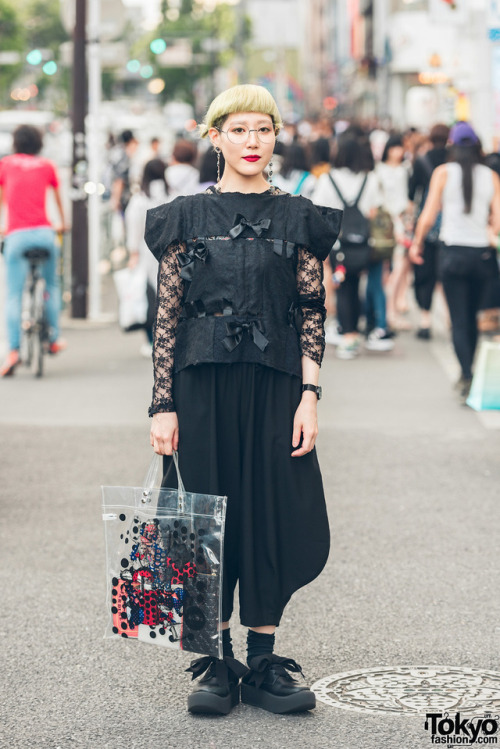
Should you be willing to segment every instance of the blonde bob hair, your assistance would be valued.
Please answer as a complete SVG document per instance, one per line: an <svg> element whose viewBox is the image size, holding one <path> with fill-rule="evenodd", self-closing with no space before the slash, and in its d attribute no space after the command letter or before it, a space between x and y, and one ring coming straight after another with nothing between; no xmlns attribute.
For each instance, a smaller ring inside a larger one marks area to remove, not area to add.
<svg viewBox="0 0 500 749"><path fill-rule="evenodd" d="M242 84L230 88L220 93L212 102L204 118L203 122L199 127L199 133L201 138L207 137L209 129L213 127L220 128L228 115L239 112L257 112L271 116L277 135L283 124L275 100L265 87L251 84Z"/></svg>

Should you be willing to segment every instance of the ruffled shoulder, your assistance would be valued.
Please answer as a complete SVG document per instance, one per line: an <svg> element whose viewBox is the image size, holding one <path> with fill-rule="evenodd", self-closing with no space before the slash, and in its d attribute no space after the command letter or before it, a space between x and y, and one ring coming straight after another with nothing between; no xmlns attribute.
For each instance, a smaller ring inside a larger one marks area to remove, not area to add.
<svg viewBox="0 0 500 749"><path fill-rule="evenodd" d="M293 228L294 242L308 248L311 253L321 260L325 260L328 256L339 235L343 211L329 207L316 205L303 196L290 196L290 206L289 217Z"/></svg>
<svg viewBox="0 0 500 749"><path fill-rule="evenodd" d="M180 196L169 202L148 210L146 215L145 238L146 243L151 251L159 262L163 254L169 245L184 239L184 225L185 205L192 196Z"/></svg>

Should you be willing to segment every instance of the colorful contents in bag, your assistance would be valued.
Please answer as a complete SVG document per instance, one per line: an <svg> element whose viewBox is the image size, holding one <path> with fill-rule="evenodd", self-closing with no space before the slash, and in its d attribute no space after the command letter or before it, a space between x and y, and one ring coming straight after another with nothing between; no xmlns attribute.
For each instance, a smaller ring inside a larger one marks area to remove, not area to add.
<svg viewBox="0 0 500 749"><path fill-rule="evenodd" d="M209 557L204 548L205 528L189 534L186 526L179 527L178 520L168 525L165 519L155 519L142 522L136 516L129 531L120 535L125 544L131 542L129 555L121 559L121 576L112 578L112 604L113 632L124 637L143 639L166 636L170 643L179 643L180 648L197 651L201 631L208 619L202 609L211 604L206 595L207 583L201 577L214 574L210 568ZM211 638L212 632L205 632L201 636ZM126 516L122 513L119 520L126 521Z"/></svg>

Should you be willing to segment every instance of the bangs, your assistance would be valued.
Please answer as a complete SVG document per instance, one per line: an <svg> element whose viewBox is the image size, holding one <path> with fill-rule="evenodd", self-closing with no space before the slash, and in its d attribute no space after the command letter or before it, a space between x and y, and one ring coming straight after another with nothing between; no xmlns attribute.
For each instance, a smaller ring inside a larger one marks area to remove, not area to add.
<svg viewBox="0 0 500 749"><path fill-rule="evenodd" d="M220 127L223 121L228 115L239 112L255 112L271 116L277 134L282 126L282 120L276 102L268 90L262 86L247 84L243 84L231 88L224 91L213 100L202 123L199 127L199 133L202 138L207 137L210 127Z"/></svg>

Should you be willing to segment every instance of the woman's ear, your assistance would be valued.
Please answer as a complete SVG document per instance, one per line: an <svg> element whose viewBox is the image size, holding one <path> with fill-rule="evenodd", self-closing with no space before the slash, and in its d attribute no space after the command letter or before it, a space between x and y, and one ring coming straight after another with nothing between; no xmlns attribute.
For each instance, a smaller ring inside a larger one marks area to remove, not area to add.
<svg viewBox="0 0 500 749"><path fill-rule="evenodd" d="M218 129L214 127L213 127L209 129L208 134L210 140L214 148L219 147L220 147L220 133Z"/></svg>

